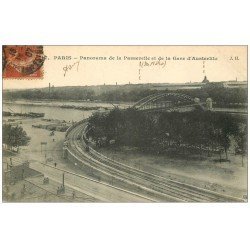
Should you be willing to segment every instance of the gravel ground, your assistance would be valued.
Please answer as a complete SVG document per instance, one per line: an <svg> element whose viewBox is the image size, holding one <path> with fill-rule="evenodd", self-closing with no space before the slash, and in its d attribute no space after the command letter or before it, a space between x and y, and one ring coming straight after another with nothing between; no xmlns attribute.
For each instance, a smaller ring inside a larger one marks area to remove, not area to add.
<svg viewBox="0 0 250 250"><path fill-rule="evenodd" d="M211 190L229 195L232 195L241 198L247 194L247 159L244 157L244 165L242 168L241 160L241 156L236 156L232 154L229 154L230 162L215 162L213 161L219 157L205 157L201 160L197 159L181 159L160 155L159 156L146 154L138 151L138 150L125 147L119 148L95 148L96 150L110 158L136 168L161 176Z"/></svg>

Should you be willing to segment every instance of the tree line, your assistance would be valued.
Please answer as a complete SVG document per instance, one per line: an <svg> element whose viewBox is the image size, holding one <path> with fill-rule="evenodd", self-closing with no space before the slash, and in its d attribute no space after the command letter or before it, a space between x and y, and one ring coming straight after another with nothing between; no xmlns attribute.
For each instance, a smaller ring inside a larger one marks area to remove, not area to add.
<svg viewBox="0 0 250 250"><path fill-rule="evenodd" d="M90 118L88 128L87 137L92 139L99 147L107 146L113 144L120 146L127 146L136 147L145 152L151 152L159 154L164 153L170 153L193 154L207 152L208 154L225 152L225 157L228 158L228 150L231 146L232 140L235 140L241 154L246 154L247 123L228 114L211 112L212 111L203 111L198 109L190 112L170 112L162 113L157 116L153 116L136 110L132 108L125 110L115 109L108 113L95 113Z"/></svg>
<svg viewBox="0 0 250 250"><path fill-rule="evenodd" d="M70 100L81 101L85 100L107 102L135 102L147 96L158 93L169 92L174 92L186 94L192 97L197 97L204 101L209 97L215 102L217 106L224 107L234 107L236 103L236 107L247 103L247 93L246 89L240 88L232 88L216 87L195 89L163 90L159 90L147 88L140 88L130 87L131 89L119 87L111 90L107 87L107 91L105 90L105 86L102 86L102 91L95 91L86 87L53 88L53 90L49 95L48 89L23 90L15 91L7 91L3 92L3 99L8 100L22 99L33 100L41 100L45 99L58 100Z"/></svg>

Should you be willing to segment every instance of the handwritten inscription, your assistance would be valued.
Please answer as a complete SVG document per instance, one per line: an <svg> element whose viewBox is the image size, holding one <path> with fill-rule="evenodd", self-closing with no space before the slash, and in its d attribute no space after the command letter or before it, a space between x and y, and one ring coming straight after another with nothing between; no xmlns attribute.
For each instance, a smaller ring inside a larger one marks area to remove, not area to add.
<svg viewBox="0 0 250 250"><path fill-rule="evenodd" d="M150 61L152 62L144 61L140 61L139 63L139 67L143 68L146 67L159 67L164 68L166 65L166 60L162 61L164 60L159 60L157 61Z"/></svg>
<svg viewBox="0 0 250 250"><path fill-rule="evenodd" d="M67 72L71 71L72 69L76 69L77 73L78 72L78 68L79 68L80 61L78 61L70 65L67 65L63 67L64 77L66 76Z"/></svg>

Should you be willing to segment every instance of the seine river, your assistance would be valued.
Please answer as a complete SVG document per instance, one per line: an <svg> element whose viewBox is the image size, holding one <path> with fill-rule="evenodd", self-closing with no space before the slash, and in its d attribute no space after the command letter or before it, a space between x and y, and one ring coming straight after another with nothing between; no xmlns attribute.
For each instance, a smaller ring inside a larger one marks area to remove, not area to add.
<svg viewBox="0 0 250 250"><path fill-rule="evenodd" d="M18 102L12 103L8 102L10 103L3 103L3 111L18 113L25 113L32 112L41 113L45 113L45 114L44 118L49 119L56 119L68 121L78 121L84 119L82 118L87 118L94 112L96 112L96 110L91 110L87 111L83 110L79 110L71 108L70 109L66 108L62 108L59 106L64 105L69 105L89 107L91 106L93 107L97 107L95 106L101 107L112 108L113 106L112 104L106 103L88 103L80 102L82 103L76 102L55 102L51 103L45 102L30 103L24 102ZM124 107L128 105L126 105L119 105L119 107ZM105 110L101 108L100 110Z"/></svg>

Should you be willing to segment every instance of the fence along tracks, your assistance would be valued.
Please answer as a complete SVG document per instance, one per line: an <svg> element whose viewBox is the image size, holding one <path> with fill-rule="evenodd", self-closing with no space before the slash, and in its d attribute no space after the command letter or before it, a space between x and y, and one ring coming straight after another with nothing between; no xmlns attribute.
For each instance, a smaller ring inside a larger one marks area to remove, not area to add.
<svg viewBox="0 0 250 250"><path fill-rule="evenodd" d="M90 147L88 152L85 151L86 144L84 136L87 123L83 121L77 124L66 133L66 137L68 140L68 152L79 161L79 160L85 165L100 172L100 173L111 177L124 183L128 188L134 192L142 192L145 196L145 193L158 201L168 201L191 202L244 202L244 200L212 191L198 187L159 176L131 167L113 160L99 153Z"/></svg>

